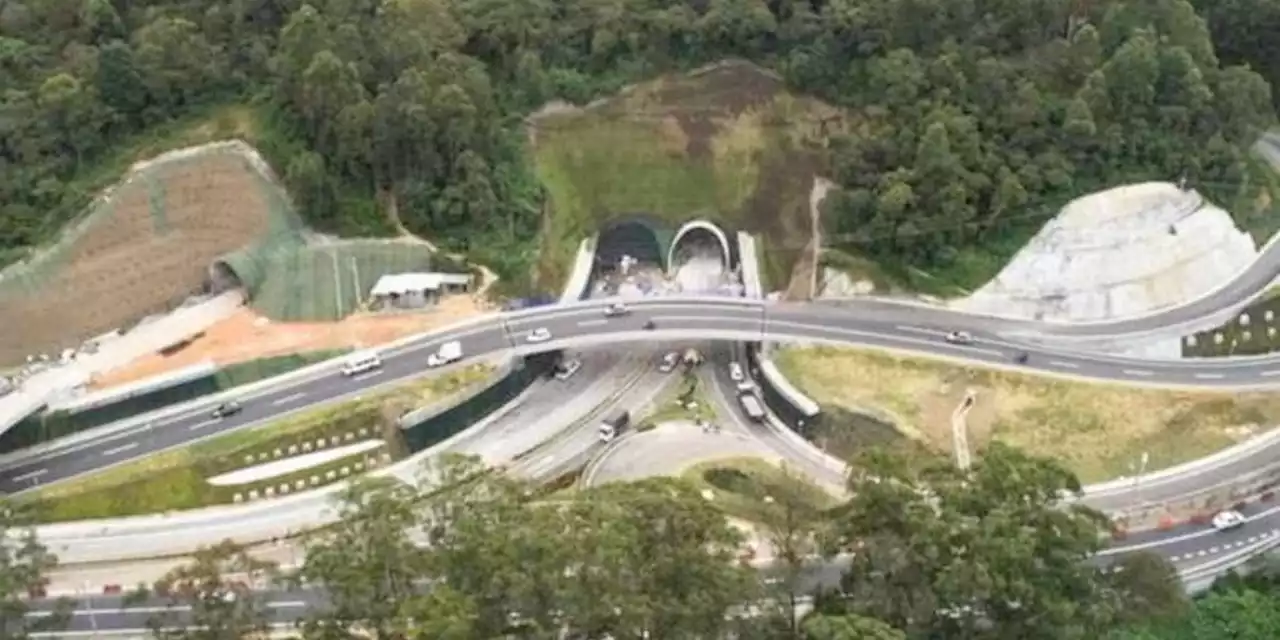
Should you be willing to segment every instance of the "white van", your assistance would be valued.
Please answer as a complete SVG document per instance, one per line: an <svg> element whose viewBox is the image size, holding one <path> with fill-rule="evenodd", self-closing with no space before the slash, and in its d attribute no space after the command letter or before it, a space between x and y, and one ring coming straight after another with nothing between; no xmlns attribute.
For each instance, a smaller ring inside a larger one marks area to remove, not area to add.
<svg viewBox="0 0 1280 640"><path fill-rule="evenodd" d="M343 366L341 371L344 376L352 376L382 367L382 362L379 356L376 352L364 352L354 354L348 357Z"/></svg>

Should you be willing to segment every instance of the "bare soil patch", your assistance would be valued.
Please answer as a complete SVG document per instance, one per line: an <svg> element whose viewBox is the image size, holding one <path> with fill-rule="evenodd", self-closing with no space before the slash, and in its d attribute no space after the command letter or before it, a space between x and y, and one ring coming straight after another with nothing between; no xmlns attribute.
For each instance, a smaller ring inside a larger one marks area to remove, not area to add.
<svg viewBox="0 0 1280 640"><path fill-rule="evenodd" d="M1195 392L1144 390L968 368L853 349L791 347L777 352L777 363L789 380L823 406L855 413L869 413L895 425L900 432L936 451L950 454L952 446L950 417L969 389L976 393L976 404L967 416L969 445L977 456L988 442L999 440L1040 455L1058 458L1078 473L1085 483L1131 474L1130 465L1146 451L1150 456L1149 469L1166 467L1211 453L1280 422L1280 394Z"/></svg>
<svg viewBox="0 0 1280 640"><path fill-rule="evenodd" d="M171 354L151 354L95 378L92 384L93 388L104 388L158 375L211 360L222 366L272 356L331 349L372 347L409 335L447 326L484 312L486 308L472 296L451 296L443 299L437 308L429 311L390 315L358 314L334 323L272 323L246 308L212 327L181 350Z"/></svg>
<svg viewBox="0 0 1280 640"><path fill-rule="evenodd" d="M0 362L15 362L32 353L55 352L102 333L126 326L144 316L170 309L176 302L202 289L208 267L215 258L242 246L264 233L269 225L268 199L260 179L240 156L219 153L158 166L131 175L98 210L100 214L86 223L84 231L24 277L12 279L0 292Z"/></svg>

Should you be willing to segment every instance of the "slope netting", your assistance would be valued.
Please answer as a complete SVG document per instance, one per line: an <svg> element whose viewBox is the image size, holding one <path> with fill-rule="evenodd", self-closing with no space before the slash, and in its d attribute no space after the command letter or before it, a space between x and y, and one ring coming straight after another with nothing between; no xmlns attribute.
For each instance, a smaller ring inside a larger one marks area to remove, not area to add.
<svg viewBox="0 0 1280 640"><path fill-rule="evenodd" d="M17 362L29 354L56 352L99 334L129 326L147 315L167 311L207 285L210 265L221 256L247 246L269 253L275 246L300 244L302 227L281 189L272 181L268 168L247 145L233 141L165 154L132 169L126 177L88 207L82 218L69 226L55 243L22 262L0 271L0 327L0 362Z"/></svg>
<svg viewBox="0 0 1280 640"><path fill-rule="evenodd" d="M416 242L391 240L356 240L328 243L306 244L300 241L288 243L280 242L268 247L256 247L226 256L224 262L248 291L251 305L259 313L276 321L331 321L340 319L368 304L367 293L381 276L396 273L430 271L433 258L427 246Z"/></svg>

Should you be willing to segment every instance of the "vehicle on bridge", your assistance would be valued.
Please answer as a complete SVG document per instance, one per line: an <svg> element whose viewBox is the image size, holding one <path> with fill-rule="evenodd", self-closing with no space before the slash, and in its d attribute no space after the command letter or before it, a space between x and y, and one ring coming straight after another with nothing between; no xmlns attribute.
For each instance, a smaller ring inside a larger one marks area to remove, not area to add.
<svg viewBox="0 0 1280 640"><path fill-rule="evenodd" d="M619 317L629 315L631 311L626 305L620 302L619 302L608 305L603 313L607 317Z"/></svg>
<svg viewBox="0 0 1280 640"><path fill-rule="evenodd" d="M948 333L945 337L946 342L953 344L966 345L973 344L974 340L971 334L963 331L953 331Z"/></svg>
<svg viewBox="0 0 1280 640"><path fill-rule="evenodd" d="M630 416L628 410L619 410L602 422L599 428L599 438L602 443L608 443L613 441L630 423Z"/></svg>
<svg viewBox="0 0 1280 640"><path fill-rule="evenodd" d="M526 337L526 341L530 343L540 343L545 342L551 339L551 333L544 327L539 327L529 332Z"/></svg>

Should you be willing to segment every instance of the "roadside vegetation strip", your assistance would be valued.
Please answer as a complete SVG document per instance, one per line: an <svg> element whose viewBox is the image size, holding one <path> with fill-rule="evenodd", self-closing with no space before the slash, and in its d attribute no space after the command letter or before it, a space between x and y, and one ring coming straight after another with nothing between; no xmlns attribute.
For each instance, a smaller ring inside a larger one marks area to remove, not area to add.
<svg viewBox="0 0 1280 640"><path fill-rule="evenodd" d="M1147 453L1149 471L1196 459L1240 441L1280 423L1280 394L1145 390L1098 383L1069 382L1050 377L969 368L917 358L900 358L866 349L792 346L774 352L775 363L790 381L825 408L814 440L834 455L848 460L865 447L866 438L916 441L902 444L942 452L950 451L952 411L970 388L976 392L976 403L967 415L970 445L979 457L985 444L997 440L1035 454L1058 459L1088 484L1134 474L1136 461Z"/></svg>
<svg viewBox="0 0 1280 640"><path fill-rule="evenodd" d="M802 475L757 458L735 457L700 462L688 467L681 476L709 496L709 501L728 516L760 524L771 504L776 506L782 501L795 501L799 507L817 512L823 512L838 506L841 502Z"/></svg>
<svg viewBox="0 0 1280 640"><path fill-rule="evenodd" d="M715 405L710 399L696 374L684 373L676 387L667 392L655 402L652 411L637 420L636 431L647 431L664 422L679 421L696 422L700 420L716 421L718 417Z"/></svg>
<svg viewBox="0 0 1280 640"><path fill-rule="evenodd" d="M352 443L361 438L385 438L391 445L387 451L403 451L394 441L401 436L397 418L409 409L440 400L489 379L493 369L487 365L475 365L441 377L421 381L342 405L309 411L251 429L244 429L67 480L22 496L21 501L33 504L41 521L52 522L137 515L232 503L237 493L248 493L245 487L215 487L205 479L248 466L316 450L322 437L327 447ZM309 483L312 475L351 463L346 459L258 483L275 486L304 479Z"/></svg>

